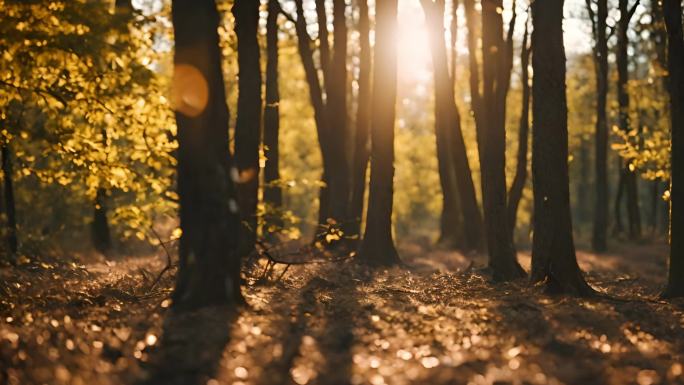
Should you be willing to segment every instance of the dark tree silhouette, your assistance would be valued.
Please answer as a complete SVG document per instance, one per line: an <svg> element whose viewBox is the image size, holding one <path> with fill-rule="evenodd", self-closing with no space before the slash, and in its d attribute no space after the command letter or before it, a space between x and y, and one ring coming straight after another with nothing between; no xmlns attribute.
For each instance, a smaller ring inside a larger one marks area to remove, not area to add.
<svg viewBox="0 0 684 385"><path fill-rule="evenodd" d="M684 35L682 27L682 6L680 0L663 0L663 7L668 39L668 55L669 83L671 114L671 174L670 197L670 250L668 282L663 297L684 297L684 206L678 195L683 194L684 178Z"/></svg>
<svg viewBox="0 0 684 385"><path fill-rule="evenodd" d="M264 124L263 141L266 160L264 170L264 182L265 186L263 196L265 204L275 211L280 210L282 205L282 190L278 182L280 178L279 159L279 107L280 97L279 93L278 66L279 53L278 46L278 16L280 12L280 7L277 0L268 0L268 13L266 25L267 57L265 88L265 102L263 118Z"/></svg>
<svg viewBox="0 0 684 385"><path fill-rule="evenodd" d="M629 25L639 3L637 0L631 8L629 8L629 0L619 0L620 19L617 24L617 34L618 40L616 58L618 73L618 82L617 87L619 110L619 127L625 133L630 133L631 125L629 114L629 94L627 86L629 78L628 59L628 33ZM620 172L618 192L615 205L616 215L616 232L623 232L623 226L620 213L620 205L624 196L626 195L626 201L630 239L638 239L641 235L641 222L638 198L637 175L633 159L626 159L622 166Z"/></svg>
<svg viewBox="0 0 684 385"><path fill-rule="evenodd" d="M595 196L592 247L596 252L607 251L608 212L609 208L607 163L608 145L608 132L606 107L607 103L608 83L608 41L607 28L608 6L607 0L596 0L596 10L594 10L591 0L587 0L587 9L590 16L594 41L593 51L596 81L596 117L595 140Z"/></svg>
<svg viewBox="0 0 684 385"><path fill-rule="evenodd" d="M481 183L489 264L495 280L509 280L522 277L526 274L517 261L508 219L505 167L505 131L506 97L508 92L512 67L513 35L516 16L513 3L513 16L509 24L507 36L504 37L502 13L503 5L502 0L483 0L482 7L482 92L480 94L479 70L476 57L477 41L475 33L476 25L476 13L473 0L465 0L464 5L467 18L470 68L470 83L472 108L475 118L479 156L481 167Z"/></svg>
<svg viewBox="0 0 684 385"><path fill-rule="evenodd" d="M239 174L240 179L237 188L242 224L243 233L240 237L240 247L244 254L251 251L254 246L256 237L257 223L256 213L258 201L259 167L259 147L261 139L261 114L262 108L261 91L260 50L257 38L259 18L259 2L251 0L236 0L232 8L232 12L235 17L235 30L237 38L237 50L239 73L237 111L235 131L235 161Z"/></svg>
<svg viewBox="0 0 684 385"><path fill-rule="evenodd" d="M350 187L349 159L347 157L347 145L349 141L349 134L347 114L347 46L346 7L345 0L333 0L333 30L334 43L332 57L330 63L329 73L326 79L326 89L327 101L326 105L330 119L329 141L331 150L330 157L329 172L325 181L328 185L329 195L329 216L335 227L343 226L349 219L347 215Z"/></svg>
<svg viewBox="0 0 684 385"><path fill-rule="evenodd" d="M529 64L531 49L528 43L529 35L528 29L529 19L528 15L524 31L520 56L521 66L522 100L521 98L521 113L518 136L518 146L517 155L516 172L508 194L508 212L509 228L512 240L515 231L517 219L517 213L527 179L528 175L529 111L530 96L529 73Z"/></svg>
<svg viewBox="0 0 684 385"><path fill-rule="evenodd" d="M93 218L90 226L91 234L91 238L94 248L101 253L105 254L111 249L112 245L111 233L108 218L107 219L108 209L107 200L108 194L107 189L98 186L93 206ZM115 0L115 11L126 23L126 28L121 32L128 33L128 23L132 21L133 13L133 8L131 0ZM105 148L108 147L108 134L106 128L101 128L102 144ZM118 39L122 38L124 39L128 36L117 36Z"/></svg>
<svg viewBox="0 0 684 385"><path fill-rule="evenodd" d="M370 128L371 76L370 20L367 0L358 0L359 63L358 90L353 156L352 163L352 181L349 214L349 224L346 228L347 236L351 238L360 238L360 228L364 206L364 199L366 188L366 181L370 149L369 132Z"/></svg>
<svg viewBox="0 0 684 385"><path fill-rule="evenodd" d="M395 107L397 88L397 51L396 46L397 0L385 0L376 4L376 32L375 37L372 104L373 110L371 121L371 168L366 228L359 252L359 259L373 265L391 265L400 262L393 240L391 219L393 199L394 151L394 133Z"/></svg>
<svg viewBox="0 0 684 385"><path fill-rule="evenodd" d="M107 215L108 210L107 205L107 190L103 188L97 188L93 211L93 219L91 225L91 236L94 248L98 251L103 254L110 250L112 245L111 236Z"/></svg>
<svg viewBox="0 0 684 385"><path fill-rule="evenodd" d="M318 77L318 72L313 59L313 52L310 45L312 41L306 29L307 25L302 0L295 0L297 16L296 20L290 17L295 22L298 41L298 48L305 72L316 122L318 138L321 151L323 167L322 180L324 184L319 193L319 212L318 221L322 231L326 233L331 226L338 228L347 222L350 196L350 165L345 152L350 139L347 121L347 76L346 63L347 49L346 6L344 1L335 1L333 10L334 42L332 59L327 26L327 16L324 0L316 0L316 6L318 29L319 60L323 77L323 85ZM316 234L319 239L321 234Z"/></svg>
<svg viewBox="0 0 684 385"><path fill-rule="evenodd" d="M534 50L532 61L534 77L533 87L533 154L532 163L534 198L534 229L532 257L532 280L536 282L545 282L551 290L574 295L589 295L594 292L585 281L577 263L572 230L569 193L567 107L565 80L566 68L562 24L564 0L546 0L532 3L533 28L532 43Z"/></svg>
<svg viewBox="0 0 684 385"><path fill-rule="evenodd" d="M12 154L9 141L8 143L3 143L0 148L2 159L2 166L4 191L4 209L6 217L6 240L9 251L13 254L16 254L18 250L18 241L16 217L16 206L14 196L14 191L13 180L14 176ZM4 127L5 123L3 119L1 122Z"/></svg>
<svg viewBox="0 0 684 385"><path fill-rule="evenodd" d="M435 128L440 181L443 194L443 204L440 227L440 238L442 242L467 249L478 249L482 243L482 219L479 211L465 144L461 127L460 114L456 105L452 78L455 79L455 66L450 76L447 55L443 21L445 8L445 1L422 0L422 4L425 12L428 29L433 66L435 90ZM452 66L457 62L452 56Z"/></svg>
<svg viewBox="0 0 684 385"><path fill-rule="evenodd" d="M229 113L226 102L218 34L219 16L214 0L174 0L172 4L172 17L175 38L174 71L174 82L176 86L176 118L178 129L178 188L180 203L180 223L182 231L179 248L179 268L176 285L173 295L174 305L182 309L208 305L243 301L240 289L240 256L237 251L239 224L239 212L233 181L236 175L228 145L228 131Z"/></svg>

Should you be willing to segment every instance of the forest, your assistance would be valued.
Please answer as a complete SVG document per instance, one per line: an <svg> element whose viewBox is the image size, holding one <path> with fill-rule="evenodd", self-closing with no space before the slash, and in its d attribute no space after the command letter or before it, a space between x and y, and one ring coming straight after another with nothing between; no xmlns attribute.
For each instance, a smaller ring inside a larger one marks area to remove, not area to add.
<svg viewBox="0 0 684 385"><path fill-rule="evenodd" d="M0 0L0 385L178 385L631 384L684 384L684 13L682 0Z"/></svg>

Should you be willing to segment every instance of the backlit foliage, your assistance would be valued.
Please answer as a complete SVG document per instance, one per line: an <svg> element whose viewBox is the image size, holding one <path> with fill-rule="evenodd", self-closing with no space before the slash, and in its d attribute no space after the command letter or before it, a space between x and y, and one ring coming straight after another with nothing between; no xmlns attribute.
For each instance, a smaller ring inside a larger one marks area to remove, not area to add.
<svg viewBox="0 0 684 385"><path fill-rule="evenodd" d="M110 221L121 229L121 237L136 236L143 240L153 215L169 212L176 194L171 192L175 127L166 96L166 77L162 77L165 61L153 48L155 37L151 20L136 12L115 11L111 1L0 1L0 50L3 56L0 62L0 114L2 125L2 142L14 152L17 188L30 206L19 205L29 219L36 210L43 216L43 226L50 226L48 213L61 218L59 213L64 206L78 210L73 226L78 229L88 218L98 187L109 192ZM46 190L52 194L48 200L45 194Z"/></svg>

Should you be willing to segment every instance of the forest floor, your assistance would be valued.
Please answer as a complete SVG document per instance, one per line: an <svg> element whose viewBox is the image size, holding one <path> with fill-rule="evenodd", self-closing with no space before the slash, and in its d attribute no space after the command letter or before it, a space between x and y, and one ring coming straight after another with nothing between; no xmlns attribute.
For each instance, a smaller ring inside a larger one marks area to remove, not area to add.
<svg viewBox="0 0 684 385"><path fill-rule="evenodd" d="M150 291L153 278L165 265L165 256L132 257L106 261L100 258L60 259L21 257L19 267L0 267L0 384L208 384L375 384L664 384L684 382L684 300L666 302L656 299L665 276L666 246L657 244L621 245L603 256L579 251L578 259L590 283L608 297L591 299L578 299L550 295L525 281L492 285L480 257L468 258L458 253L435 250L415 242L400 245L400 254L407 265L387 270L368 270L349 261L291 266L282 279L250 284L244 288L249 307L236 312L219 307L181 314L170 311L168 297L174 280L169 273ZM530 256L522 252L519 260L528 269ZM274 276L284 271L278 266Z"/></svg>

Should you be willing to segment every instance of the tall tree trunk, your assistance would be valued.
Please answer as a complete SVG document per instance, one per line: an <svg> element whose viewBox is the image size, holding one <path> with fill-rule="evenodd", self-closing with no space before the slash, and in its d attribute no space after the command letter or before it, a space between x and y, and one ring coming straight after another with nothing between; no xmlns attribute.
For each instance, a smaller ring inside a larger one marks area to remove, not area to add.
<svg viewBox="0 0 684 385"><path fill-rule="evenodd" d="M352 187L349 212L350 224L347 231L347 235L352 238L359 238L364 202L366 179L370 150L369 134L370 126L371 80L371 59L370 36L370 26L368 6L367 0L358 0L359 10L358 32L359 36L359 70L356 121L352 170Z"/></svg>
<svg viewBox="0 0 684 385"><path fill-rule="evenodd" d="M580 140L579 157L579 180L577 184L577 217L576 215L577 223L581 229L586 222L587 222L590 209L588 206L589 199L588 192L590 188L589 173L589 148L590 144L587 138L581 136Z"/></svg>
<svg viewBox="0 0 684 385"><path fill-rule="evenodd" d="M452 87L455 91L456 88L457 76L456 68L457 70L457 62L458 54L457 49L458 31L459 27L458 22L458 12L459 0L451 0L451 12L450 35L450 54L451 64L450 68L451 70L450 74L451 74Z"/></svg>
<svg viewBox="0 0 684 385"><path fill-rule="evenodd" d="M670 196L670 250L668 280L663 297L684 297L684 204L684 191L682 191L684 184L684 34L682 28L682 6L680 0L663 0L663 8L668 38L668 58L671 124L671 173Z"/></svg>
<svg viewBox="0 0 684 385"><path fill-rule="evenodd" d="M509 280L522 277L526 274L518 263L509 225L507 206L507 196L505 168L505 130L506 98L509 86L512 63L512 35L515 23L515 4L513 4L513 18L508 29L508 40L504 40L502 12L503 6L502 0L482 0L482 76L483 80L482 107L478 109L480 113L476 115L476 124L482 127L479 131L482 135L478 137L478 141L483 141L481 147L481 182L489 261L489 265L493 272L495 280Z"/></svg>
<svg viewBox="0 0 684 385"><path fill-rule="evenodd" d="M233 182L236 177L228 144L229 113L226 102L218 34L219 16L214 0L173 0L172 5L172 17L175 38L174 71L176 118L178 129L178 188L180 203L180 223L182 231L179 247L179 270L173 295L174 305L182 309L220 303L243 302L240 287L241 256L238 252L238 233L240 229L239 209Z"/></svg>
<svg viewBox="0 0 684 385"><path fill-rule="evenodd" d="M565 80L566 68L562 24L564 0L545 0L532 3L533 26L532 41L534 52L532 60L534 77L533 86L533 154L532 163L534 198L534 229L532 259L532 279L536 282L545 282L552 290L574 295L590 295L594 291L585 281L577 263L572 230L569 193L567 108Z"/></svg>
<svg viewBox="0 0 684 385"><path fill-rule="evenodd" d="M349 161L347 157L347 145L349 141L349 134L347 118L347 44L346 7L345 0L333 0L334 45L332 59L330 64L329 83L326 83L326 92L328 99L326 105L330 119L330 130L331 156L330 172L328 176L330 213L331 222L335 227L339 227L347 223L348 219L347 214L350 186L350 180Z"/></svg>
<svg viewBox="0 0 684 385"><path fill-rule="evenodd" d="M257 213L259 177L259 148L261 137L261 112L262 108L261 91L260 51L257 38L259 18L259 2L251 0L236 0L232 8L232 12L235 18L235 30L237 37L237 50L239 70L237 112L235 131L235 161L240 177L237 189L243 232L240 238L241 254L250 252L255 244L257 228Z"/></svg>
<svg viewBox="0 0 684 385"><path fill-rule="evenodd" d="M266 160L264 170L264 182L265 186L263 196L265 204L278 215L282 205L282 189L279 183L280 178L279 163L279 104L280 100L279 91L278 68L279 53L278 46L278 17L280 10L278 0L268 0L268 13L266 27L267 51L267 58L264 113L263 118L264 124L263 141ZM277 219L277 225L281 225L281 221Z"/></svg>
<svg viewBox="0 0 684 385"><path fill-rule="evenodd" d="M110 250L112 246L110 229L107 217L108 209L106 204L107 196L107 190L101 187L97 189L95 200L93 203L93 216L91 224L91 238L93 246L100 253L105 254ZM132 21L133 13L133 8L131 0L115 0L115 13L125 16L128 22ZM107 130L103 128L101 131L103 147L108 147L108 139ZM125 33L129 33L128 28Z"/></svg>
<svg viewBox="0 0 684 385"><path fill-rule="evenodd" d="M527 179L528 173L529 123L529 110L530 96L529 73L529 64L531 48L528 44L529 35L528 28L529 20L526 20L520 57L521 63L521 78L522 90L521 113L518 136L518 147L516 169L515 175L509 191L508 202L508 210L509 230L513 240L516 227L517 217L517 213Z"/></svg>
<svg viewBox="0 0 684 385"><path fill-rule="evenodd" d="M631 124L629 116L629 95L627 87L629 78L628 65L628 34L629 24L634 11L629 9L628 0L619 0L620 19L617 28L618 39L617 50L618 86L619 120L619 125L621 130L626 133L631 130ZM638 239L641 235L641 224L638 199L637 180L637 176L633 159L628 159L624 161L623 169L624 186L626 194L629 235L630 239Z"/></svg>
<svg viewBox="0 0 684 385"><path fill-rule="evenodd" d="M330 72L329 68L330 58L330 52L326 5L326 0L315 0L315 6L317 15L317 19L319 48L319 60L321 71L323 75L323 86L321 87L321 93L322 107L325 111L326 119L326 134L321 137L319 131L319 141L326 142L325 146L321 145L323 168L321 179L323 185L319 191L319 216L318 218L319 230L325 232L329 225L327 220L331 217L330 206L331 199L330 194L331 189L329 177L332 173L330 166L331 161L330 150L332 147L329 136L332 129L332 122L330 118L329 112L326 108L329 96L327 92L325 94L325 99L323 99L323 90L327 90L327 88L330 83ZM301 18L298 12L298 21Z"/></svg>
<svg viewBox="0 0 684 385"><path fill-rule="evenodd" d="M660 188L661 180L657 179L651 182L651 191L650 214L650 219L651 231L652 235L657 234L658 224L659 200L660 202Z"/></svg>
<svg viewBox="0 0 684 385"><path fill-rule="evenodd" d="M444 32L443 19L445 5L443 0L423 0L422 4L425 11L429 32L435 84L435 114L437 151L440 177L443 193L443 205L441 225L441 237L444 242L459 244L466 249L479 249L482 239L482 220L480 215L463 135L461 128L460 115L456 105L454 91L451 80L455 76L454 67L450 77Z"/></svg>
<svg viewBox="0 0 684 385"><path fill-rule="evenodd" d="M467 35L469 70L469 82L471 101L471 110L475 119L475 123L478 151L478 159L482 170L485 136L482 131L484 127L480 117L483 113L482 99L480 89L479 65L476 52L478 48L478 36L476 32L478 25L478 14L475 8L475 0L463 0L464 9L466 17Z"/></svg>
<svg viewBox="0 0 684 385"><path fill-rule="evenodd" d="M330 129L329 118L323 98L323 91L316 67L313 58L313 54L311 46L312 40L307 30L307 23L304 14L303 0L295 0L297 18L295 26L297 35L297 40L298 50L305 73L305 75L309 90L309 95L314 112L314 118L316 125L318 141L320 146L323 166L322 180L325 184L329 173L330 156L329 133ZM326 187L322 187L319 192L319 225L326 225L329 214L328 208L329 204L328 190Z"/></svg>
<svg viewBox="0 0 684 385"><path fill-rule="evenodd" d="M434 75L435 109L435 133L439 175L442 192L442 209L441 213L439 242L449 247L464 247L465 240L463 235L464 225L456 188L455 169L452 158L450 123L447 95L452 85L450 79L444 49L444 37L443 22L444 2L439 0L435 3L431 0L421 0L428 27Z"/></svg>
<svg viewBox="0 0 684 385"><path fill-rule="evenodd" d="M372 103L373 113L371 120L371 169L369 199L365 232L359 251L359 259L372 265L392 265L400 262L392 237L392 219L394 162L394 128L397 87L397 49L396 45L397 7L397 0L386 0L376 3L376 36L374 52L373 89Z"/></svg>
<svg viewBox="0 0 684 385"><path fill-rule="evenodd" d="M327 89L329 82L328 74L329 76L330 54L330 49L328 27L326 6L326 0L315 0L315 6L317 17L319 48L319 55L320 65L324 78L324 85Z"/></svg>
<svg viewBox="0 0 684 385"><path fill-rule="evenodd" d="M6 217L6 240L8 248L11 253L16 254L18 250L18 241L16 217L16 208L14 196L13 177L13 166L12 155L9 143L4 143L0 148L2 159L2 166L4 186L4 205Z"/></svg>
<svg viewBox="0 0 684 385"><path fill-rule="evenodd" d="M608 6L607 0L596 0L596 13L592 7L591 1L587 1L587 8L590 14L595 43L593 49L595 73L596 77L596 115L595 138L595 195L592 246L595 252L603 252L607 250L608 215L609 207L607 162L608 140L607 111L606 113L608 86L608 59L607 28Z"/></svg>
<svg viewBox="0 0 684 385"><path fill-rule="evenodd" d="M623 202L623 198L625 189L625 170L622 166L622 160L618 160L618 168L620 172L618 179L616 194L616 197L614 205L614 212L615 220L613 232L614 235L618 235L624 232L624 226L622 216L622 210L621 203Z"/></svg>

